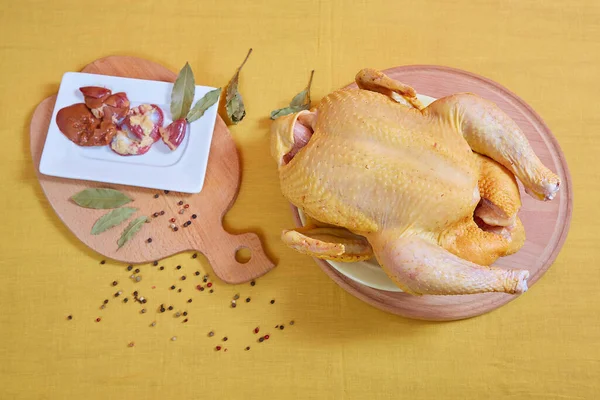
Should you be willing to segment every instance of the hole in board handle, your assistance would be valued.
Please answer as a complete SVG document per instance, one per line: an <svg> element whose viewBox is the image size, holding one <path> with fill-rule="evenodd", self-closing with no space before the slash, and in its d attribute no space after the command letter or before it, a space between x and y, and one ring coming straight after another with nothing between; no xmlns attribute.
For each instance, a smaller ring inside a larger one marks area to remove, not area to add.
<svg viewBox="0 0 600 400"><path fill-rule="evenodd" d="M236 251L235 256L236 261L242 264L244 264L250 261L251 257L251 251L249 248L245 247L241 247Z"/></svg>

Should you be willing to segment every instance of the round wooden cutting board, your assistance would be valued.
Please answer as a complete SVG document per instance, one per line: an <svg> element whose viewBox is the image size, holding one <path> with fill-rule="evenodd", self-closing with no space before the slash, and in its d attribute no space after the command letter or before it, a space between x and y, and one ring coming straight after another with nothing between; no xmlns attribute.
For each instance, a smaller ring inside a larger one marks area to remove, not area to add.
<svg viewBox="0 0 600 400"><path fill-rule="evenodd" d="M494 265L507 268L520 268L530 270L528 284L530 289L542 276L556 258L566 238L571 218L573 197L571 180L566 161L555 138L537 113L521 99L507 89L492 81L471 73L446 67L417 65L392 68L383 72L389 76L413 87L420 94L438 98L460 92L471 92L493 101L516 122L525 134L541 161L560 176L562 182L559 194L553 201L543 202L535 200L526 194L520 184L523 205L519 215L525 227L527 238L525 245L515 254L498 260ZM380 309L403 316L417 319L443 321L463 319L487 313L517 298L519 296L500 293L454 296L413 296L409 294L377 290L358 283L340 273L324 260L314 259L324 272L345 290L360 299ZM292 207L296 225L301 226L298 210Z"/></svg>
<svg viewBox="0 0 600 400"><path fill-rule="evenodd" d="M233 235L225 231L222 226L223 216L232 206L237 196L240 183L240 164L236 146L223 120L217 117L212 140L204 187L199 194L167 193L159 190L51 177L39 173L39 164L56 98L52 96L41 102L35 111L30 126L31 151L39 181L48 200L60 218L83 243L104 256L127 263L143 263L161 259L185 251L199 251L205 255L217 276L227 283L242 283L263 275L273 268L274 264L265 254L259 237L253 233ZM134 217L142 215L150 216L151 222L144 225L136 236L118 250L117 242L127 222L96 236L90 234L91 226L108 210L92 210L79 207L70 200L71 196L84 189L93 187L113 188L125 193L135 200L127 205L138 209ZM173 82L176 77L175 73L160 65L146 60L130 57L111 56L93 62L84 68L81 72L143 79ZM250 257L248 261L236 259L236 253L243 248L250 250ZM176 218L177 232L170 228L170 218ZM153 214L162 211L166 214L153 218ZM185 221L192 221L191 226L183 227ZM184 208L179 203L188 204L190 208ZM148 238L153 238L150 244Z"/></svg>

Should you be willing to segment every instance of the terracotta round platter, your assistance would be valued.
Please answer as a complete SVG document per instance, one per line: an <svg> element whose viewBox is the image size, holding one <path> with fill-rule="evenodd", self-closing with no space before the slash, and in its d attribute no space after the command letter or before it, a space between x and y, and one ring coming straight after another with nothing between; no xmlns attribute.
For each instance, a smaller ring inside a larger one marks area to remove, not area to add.
<svg viewBox="0 0 600 400"><path fill-rule="evenodd" d="M572 184L565 158L556 139L538 114L519 97L497 83L472 73L447 67L424 65L394 67L384 71L389 76L414 87L417 93L437 98L460 92L471 92L493 101L519 125L542 162L560 176L562 182L559 194L552 202L542 202L535 200L526 194L520 184L523 205L519 215L525 227L527 239L522 249L515 254L498 260L494 265L502 267L522 268L530 271L529 291L555 260L566 238L570 225L573 201ZM358 298L382 310L406 317L425 320L446 321L469 318L489 312L519 297L501 293L491 293L457 296L415 296L404 293L379 290L361 284L340 273L326 261L314 259L324 272L346 291ZM296 208L292 207L293 216L297 226L301 226L300 217Z"/></svg>

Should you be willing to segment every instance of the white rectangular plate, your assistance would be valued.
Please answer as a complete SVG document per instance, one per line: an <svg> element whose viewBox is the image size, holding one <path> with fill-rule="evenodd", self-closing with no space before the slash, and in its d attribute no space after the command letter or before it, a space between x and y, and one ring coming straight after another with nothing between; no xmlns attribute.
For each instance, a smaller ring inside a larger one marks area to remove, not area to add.
<svg viewBox="0 0 600 400"><path fill-rule="evenodd" d="M217 104L210 107L200 119L188 124L184 140L176 150L172 151L161 141L156 142L146 154L137 156L121 156L113 152L109 146L87 147L78 146L61 133L56 123L56 115L61 108L77 103L84 103L84 98L78 88L86 86L97 86L109 88L113 93L126 92L132 107L145 103L158 105L163 110L165 127L173 121L170 112L170 100L173 83L82 73L68 72L63 75L40 163L40 173L56 177L94 181L190 193L199 193L203 187L213 132L217 114ZM204 86L196 86L194 104L208 92L216 88Z"/></svg>

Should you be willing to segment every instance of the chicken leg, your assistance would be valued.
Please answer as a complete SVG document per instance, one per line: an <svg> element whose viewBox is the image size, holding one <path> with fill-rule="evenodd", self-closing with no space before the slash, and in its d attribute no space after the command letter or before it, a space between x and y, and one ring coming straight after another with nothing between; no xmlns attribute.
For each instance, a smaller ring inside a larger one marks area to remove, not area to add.
<svg viewBox="0 0 600 400"><path fill-rule="evenodd" d="M527 193L540 200L552 200L559 189L560 181L559 177L543 165L533 150L525 136L514 121L492 102L470 93L461 93L442 98L435 101L423 110L422 114L442 119L461 132L473 151L488 156L510 170L525 186Z"/></svg>
<svg viewBox="0 0 600 400"><path fill-rule="evenodd" d="M511 294L520 294L527 290L528 271L515 269L502 269L494 267L486 267L467 261L456 256L434 243L416 236L388 240L384 237L369 238L378 261L386 273L403 291L413 294L449 295L470 294L489 292L503 292Z"/></svg>

